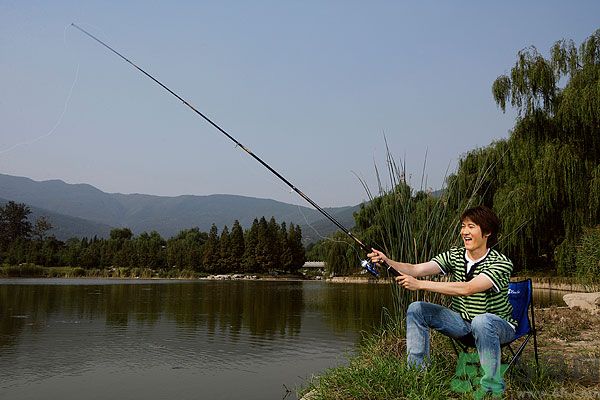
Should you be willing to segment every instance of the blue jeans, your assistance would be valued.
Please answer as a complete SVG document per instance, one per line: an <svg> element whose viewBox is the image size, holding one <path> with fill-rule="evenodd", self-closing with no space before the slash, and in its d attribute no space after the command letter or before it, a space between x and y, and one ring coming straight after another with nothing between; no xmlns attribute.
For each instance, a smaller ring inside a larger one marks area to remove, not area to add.
<svg viewBox="0 0 600 400"><path fill-rule="evenodd" d="M408 308L407 315L407 342L408 364L417 367L423 367L429 355L429 327L453 338L459 338L472 332L479 355L480 361L484 374L481 380L481 386L483 390L495 393L502 393L506 387L500 371L501 361L501 344L507 343L514 338L515 332L510 324L495 314L487 313L476 316L471 322L463 320L459 313L439 305L425 302L412 302Z"/></svg>

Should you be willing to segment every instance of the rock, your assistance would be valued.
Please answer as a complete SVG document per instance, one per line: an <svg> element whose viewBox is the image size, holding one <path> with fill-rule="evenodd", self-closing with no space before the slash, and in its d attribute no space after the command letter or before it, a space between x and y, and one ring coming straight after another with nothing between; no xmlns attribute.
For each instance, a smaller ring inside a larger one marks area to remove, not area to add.
<svg viewBox="0 0 600 400"><path fill-rule="evenodd" d="M316 391L317 390L311 390L311 391L304 395L300 400L311 400L316 399L317 395L318 395Z"/></svg>
<svg viewBox="0 0 600 400"><path fill-rule="evenodd" d="M600 312L600 291L595 293L572 293L564 295L563 299L569 308L579 307L579 308L592 311L594 313Z"/></svg>

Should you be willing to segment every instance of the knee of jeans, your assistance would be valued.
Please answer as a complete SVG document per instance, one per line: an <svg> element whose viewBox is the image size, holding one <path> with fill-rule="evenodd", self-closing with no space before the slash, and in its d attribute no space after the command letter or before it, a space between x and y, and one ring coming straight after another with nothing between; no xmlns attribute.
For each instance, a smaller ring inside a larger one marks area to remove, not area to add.
<svg viewBox="0 0 600 400"><path fill-rule="evenodd" d="M410 304L407 310L407 314L421 314L422 308L422 306L424 302L420 301L415 301Z"/></svg>
<svg viewBox="0 0 600 400"><path fill-rule="evenodd" d="M493 325L490 316L487 314L482 314L473 318L471 322L471 326L474 336L477 336L477 333L488 332L493 329Z"/></svg>

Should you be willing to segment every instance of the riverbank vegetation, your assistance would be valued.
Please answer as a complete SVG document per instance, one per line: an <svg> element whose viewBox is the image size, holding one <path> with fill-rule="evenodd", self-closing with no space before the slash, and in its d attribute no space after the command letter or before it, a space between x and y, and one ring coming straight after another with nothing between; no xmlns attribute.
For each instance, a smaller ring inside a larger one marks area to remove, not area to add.
<svg viewBox="0 0 600 400"><path fill-rule="evenodd" d="M197 228L188 229L169 239L162 238L157 232L145 233L135 236L129 228L112 229L109 238L74 238L63 242L45 234L52 226L47 220L39 220L32 224L26 219L30 212L26 205L10 202L0 208L0 263L5 266L0 271L3 276L82 276L105 277L196 277L208 274L245 273L267 273L276 270L294 273L306 262L300 227L290 223L289 229L285 223L278 224L273 217L268 222L265 217L255 220L250 228L244 231L237 220L230 231L226 225L220 233L214 224L208 232L202 232Z"/></svg>
<svg viewBox="0 0 600 400"><path fill-rule="evenodd" d="M455 373L457 358L449 340L441 334L433 333L432 338L432 364L424 371L407 368L405 361L406 355L404 335L396 326L392 326L378 335L371 335L365 339L357 354L349 359L346 365L328 370L323 375L313 378L301 392L307 400L394 399L473 399L473 393L462 394L453 392L450 384ZM516 368L506 376L507 388L504 399L600 399L600 333L596 328L600 323L600 315L594 315L582 310L574 312L570 309L553 307L536 311L540 360L539 373L536 370L530 343Z"/></svg>
<svg viewBox="0 0 600 400"><path fill-rule="evenodd" d="M518 116L509 138L469 152L461 158L457 171L446 178L446 188L434 194L425 188L414 190L406 183L404 171L398 169L388 157L388 169L393 178L389 189L381 191L355 215L357 236L402 260L425 260L435 246L418 229L430 232L433 224L449 224L450 231L438 233L458 239L458 220L451 221L468 205L484 204L494 209L503 222L503 231L498 248L513 260L516 274L526 274L531 271L547 275L571 276L588 283L600 283L600 132L600 29L588 37L578 48L571 40L559 40L550 50L550 56L546 58L533 46L521 50L514 65L508 74L499 76L492 85L493 98L502 111L511 106L517 110ZM345 274L357 271L357 255L338 242L347 239L335 236L334 240L323 241L309 248L309 258L320 256L326 260L330 274ZM432 219L429 210L444 209L439 218ZM403 240L409 233L411 240Z"/></svg>

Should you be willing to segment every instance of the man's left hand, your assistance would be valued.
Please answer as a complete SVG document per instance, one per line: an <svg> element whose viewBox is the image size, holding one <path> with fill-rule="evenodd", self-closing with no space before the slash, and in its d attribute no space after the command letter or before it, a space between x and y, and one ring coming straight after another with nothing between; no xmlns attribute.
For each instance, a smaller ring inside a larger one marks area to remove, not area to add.
<svg viewBox="0 0 600 400"><path fill-rule="evenodd" d="M421 289L421 281L409 275L402 275L395 278L396 283L406 289L409 290L413 291Z"/></svg>

